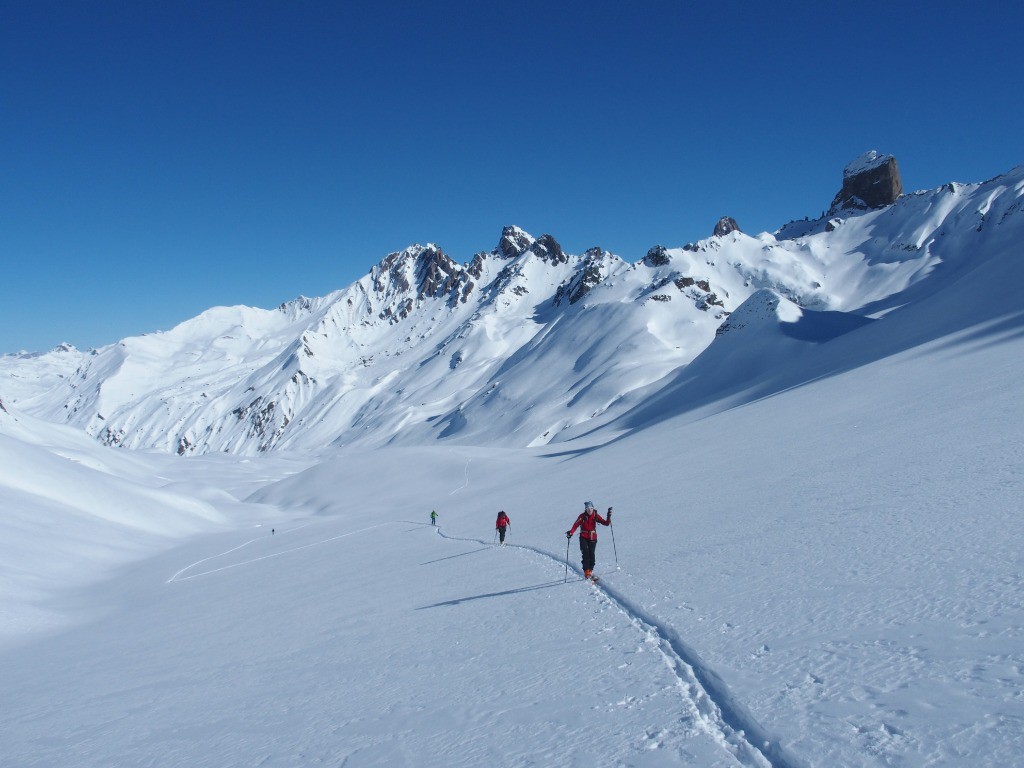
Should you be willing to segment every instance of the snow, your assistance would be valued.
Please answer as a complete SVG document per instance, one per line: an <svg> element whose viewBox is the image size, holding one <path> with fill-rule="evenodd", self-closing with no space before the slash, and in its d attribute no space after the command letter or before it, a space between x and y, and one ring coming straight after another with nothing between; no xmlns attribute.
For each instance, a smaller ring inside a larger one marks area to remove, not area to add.
<svg viewBox="0 0 1024 768"><path fill-rule="evenodd" d="M706 316L673 300L635 302L662 272L605 258L606 280L568 311L537 317L533 295L574 275L574 262L550 270L526 257L505 262L531 293L493 293L501 312L478 305L411 315L401 324L362 327L344 342L322 330L361 314L355 289L271 313L215 312L169 338L144 337L125 346L139 371L118 384L146 382L166 396L185 380L164 380L191 355L217 358L195 389L228 415L222 394L275 385L269 369L289 365L290 345L305 332L321 378L340 377L344 394L322 399L293 443L253 457L239 435L233 452L188 456L107 448L77 428L38 419L54 405L68 367L55 357L3 359L12 387L0 391L0 504L6 525L0 547L0 677L6 682L0 736L3 765L767 766L1014 765L1024 751L1024 455L1021 450L1024 349L1018 177L915 196L793 240L736 235L734 245L670 250L671 270L729 292L729 316L691 333L673 324ZM587 499L614 510L614 529L599 528L598 586L581 581L578 544L563 535ZM332 409L349 407L355 429L388 438L341 442ZM152 399L138 398L136 421L153 439L166 431ZM336 375L347 345L388 360ZM115 378L128 370L113 349L89 358ZM499 508L512 517L507 547L494 546L493 523ZM206 347L208 322L222 336L238 320L220 351ZM427 348L379 344L423 334ZM146 372L137 343L164 373ZM360 386L376 393L346 406ZM446 428L462 439L435 439Z"/></svg>
<svg viewBox="0 0 1024 768"><path fill-rule="evenodd" d="M844 178L851 178L881 166L888 162L892 156L887 154L881 154L874 150L870 150L849 163L844 169Z"/></svg>
<svg viewBox="0 0 1024 768"><path fill-rule="evenodd" d="M256 455L267 450L316 450L327 444L422 444L436 439L524 447L564 442L625 413L706 350L723 321L764 288L807 310L847 314L853 323L865 316L881 317L916 291L923 294L945 282L928 279L935 272L972 269L1023 235L1019 210L1024 171L1019 169L984 183L904 195L893 206L852 216L830 232L825 220L802 227L800 236L735 234L665 251L668 262L654 267L599 250L551 262L527 250L512 258L482 253L472 267L451 262L435 245L413 246L387 256L356 284L319 299L298 299L273 310L217 307L166 332L131 338L97 351L0 358L0 395L27 414L79 427L109 445L194 454L225 452ZM510 235L534 243L528 234L510 227ZM586 284L594 286L571 304Z"/></svg>

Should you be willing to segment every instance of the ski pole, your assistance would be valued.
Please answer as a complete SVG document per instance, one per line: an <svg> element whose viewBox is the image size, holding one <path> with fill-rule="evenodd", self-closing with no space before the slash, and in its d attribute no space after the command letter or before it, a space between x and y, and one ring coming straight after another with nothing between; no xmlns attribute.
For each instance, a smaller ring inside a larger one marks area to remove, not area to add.
<svg viewBox="0 0 1024 768"><path fill-rule="evenodd" d="M569 561L569 542L571 537L567 536L567 549L566 553L565 574L564 583L567 582L568 567Z"/></svg>
<svg viewBox="0 0 1024 768"><path fill-rule="evenodd" d="M492 545L496 542L497 538L497 529L495 529L494 536L492 539Z"/></svg>
<svg viewBox="0 0 1024 768"><path fill-rule="evenodd" d="M617 553L617 549L615 541L614 530L613 522L609 519L609 528L610 526L613 542L613 550L615 554L615 558L616 566L618 567ZM609 507L608 510L609 517L612 512L612 507Z"/></svg>

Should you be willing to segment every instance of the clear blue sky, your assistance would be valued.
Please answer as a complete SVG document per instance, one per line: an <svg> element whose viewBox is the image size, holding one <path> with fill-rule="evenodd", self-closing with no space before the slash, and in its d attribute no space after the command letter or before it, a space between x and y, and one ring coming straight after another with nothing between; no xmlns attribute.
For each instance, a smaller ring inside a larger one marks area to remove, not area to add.
<svg viewBox="0 0 1024 768"><path fill-rule="evenodd" d="M0 0L0 352L49 349L64 340L86 349L140 333L166 329L214 305L272 306L299 295L319 296L352 283L391 250L434 241L460 262L494 246L505 223L554 235L570 253L598 244L632 261L657 242L674 246L709 235L719 216L732 215L746 232L771 231L792 219L821 214L839 188L843 166L868 148L896 155L907 191L990 178L1024 161L1020 58L1024 11L1006 3L779 3L591 2L213 2Z"/></svg>

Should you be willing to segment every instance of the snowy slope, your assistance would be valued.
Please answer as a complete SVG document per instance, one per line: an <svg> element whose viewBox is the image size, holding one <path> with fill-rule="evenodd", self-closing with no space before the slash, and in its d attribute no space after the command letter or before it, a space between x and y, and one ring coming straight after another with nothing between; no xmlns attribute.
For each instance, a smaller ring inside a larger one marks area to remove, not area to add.
<svg viewBox="0 0 1024 768"><path fill-rule="evenodd" d="M599 250L573 258L514 229L474 266L451 265L430 246L395 254L349 290L273 310L216 309L177 328L102 350L5 359L0 408L0 506L6 523L0 563L0 675L7 683L0 718L0 763L13 766L152 764L175 766L296 765L863 766L1016 765L1024 751L1024 528L1024 452L1024 325L1021 205L1024 167L995 180L906 196L893 206L836 221L796 222L771 235L733 233L629 264ZM597 587L579 580L579 549L564 537L586 498L614 509L614 529L600 528ZM40 421L40 413L92 426L99 408L124 445L142 435L161 451L113 451L71 427ZM509 547L493 547L493 520L500 508L512 517ZM191 433L185 454L168 456Z"/></svg>
<svg viewBox="0 0 1024 768"><path fill-rule="evenodd" d="M237 500L223 488L230 487L231 470L218 472L215 483L198 483L188 477L172 480L162 473L165 466L181 477L181 468L171 466L170 457L117 452L106 449L78 430L37 420L0 401L0 498L5 534L0 540L0 585L4 598L0 606L0 644L27 633L64 623L51 603L54 594L70 584L87 584L109 576L116 568L178 543L182 538L230 526L226 512L237 507ZM309 464L283 458L274 463L278 476ZM245 507L249 516L257 515L256 507Z"/></svg>
<svg viewBox="0 0 1024 768"><path fill-rule="evenodd" d="M256 483L259 518L237 505L227 514L234 527L151 552L112 582L75 590L75 612L91 619L0 652L0 672L11 688L0 722L5 765L53 764L274 765L682 765L1014 765L1024 746L1024 670L1020 446L1024 344L1020 313L889 354L835 376L815 377L812 362L795 363L805 384L694 421L669 411L595 451L434 446L337 449L315 466L276 483L269 459L232 459L239 496ZM598 589L579 582L579 550L563 536L585 499L615 507L615 531L600 530ZM792 313L780 300L747 313L747 325L722 335L736 358L759 359L762 344L785 343ZM880 342L882 323L871 323L821 343L865 355ZM167 479L211 478L226 467L167 458ZM492 547L493 517L502 508L513 518L508 548ZM50 589L78 585L79 574L62 573ZM440 512L440 531L426 524L431 507Z"/></svg>
<svg viewBox="0 0 1024 768"><path fill-rule="evenodd" d="M981 184L955 185L905 196L889 207L826 221L792 223L773 235L734 232L677 248L657 248L632 265L598 248L581 255L565 254L549 235L538 239L510 226L495 249L459 265L434 245L416 246L391 254L354 285L320 299L299 299L272 310L216 308L167 332L129 339L87 354L68 349L41 356L0 358L0 395L29 414L81 427L107 444L188 454L225 451L247 455L280 448L314 449L327 444L420 444L427 440L524 446L564 441L625 414L682 372L710 344L726 316L765 287L806 310L876 318L942 289L1024 239L1021 203L1024 168Z"/></svg>

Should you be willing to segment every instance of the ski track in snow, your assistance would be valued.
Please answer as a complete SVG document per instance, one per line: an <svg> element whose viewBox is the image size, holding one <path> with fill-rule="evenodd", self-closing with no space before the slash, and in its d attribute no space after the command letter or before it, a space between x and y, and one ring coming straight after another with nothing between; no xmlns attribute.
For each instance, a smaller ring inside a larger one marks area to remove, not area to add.
<svg viewBox="0 0 1024 768"><path fill-rule="evenodd" d="M469 486L469 478L468 469L471 462L472 462L472 458L468 458L466 462L464 469L464 484L452 490L449 495L454 495L458 492L465 489Z"/></svg>
<svg viewBox="0 0 1024 768"><path fill-rule="evenodd" d="M697 653L684 642L673 628L657 619L603 581L590 585L597 599L618 610L643 636L645 644L657 650L677 681L678 692L690 710L687 716L702 724L706 732L743 766L779 768L804 768L805 764L781 748L732 695L720 677L700 659ZM256 537L225 551L194 562L178 571L168 580L167 584L193 579L271 559L390 525L408 524L408 521L396 520L377 524L281 551L184 576L190 570L200 565L226 556L264 538ZM509 546L563 566L562 559L535 547L507 542ZM439 525L435 530L439 536L447 540L477 543L489 548L494 545L481 539L447 535ZM286 535L312 524L308 524L282 533ZM573 565L571 571L582 579L580 571Z"/></svg>
<svg viewBox="0 0 1024 768"><path fill-rule="evenodd" d="M228 550L195 562L183 568L177 572L166 582L167 584L184 581L278 557L294 552L324 544L388 525L400 524L404 521L393 521L374 525L289 549L281 550L271 554L234 563L187 576L180 575L203 563L220 558L237 551L257 541L265 540L265 536L252 539ZM283 533L281 535L299 530L312 524L308 523Z"/></svg>
<svg viewBox="0 0 1024 768"><path fill-rule="evenodd" d="M679 636L675 629L657 619L603 581L591 585L598 599L617 609L644 637L644 642L657 650L676 678L680 696L692 710L691 715L705 726L706 731L743 766L769 766L773 768L806 768L806 763L785 751L733 696L724 682ZM562 559L535 547L507 542L506 546L529 552L563 566ZM488 547L494 545L481 539L446 535L438 525L436 534L448 540L478 543ZM573 565L570 570L582 579L582 573Z"/></svg>

